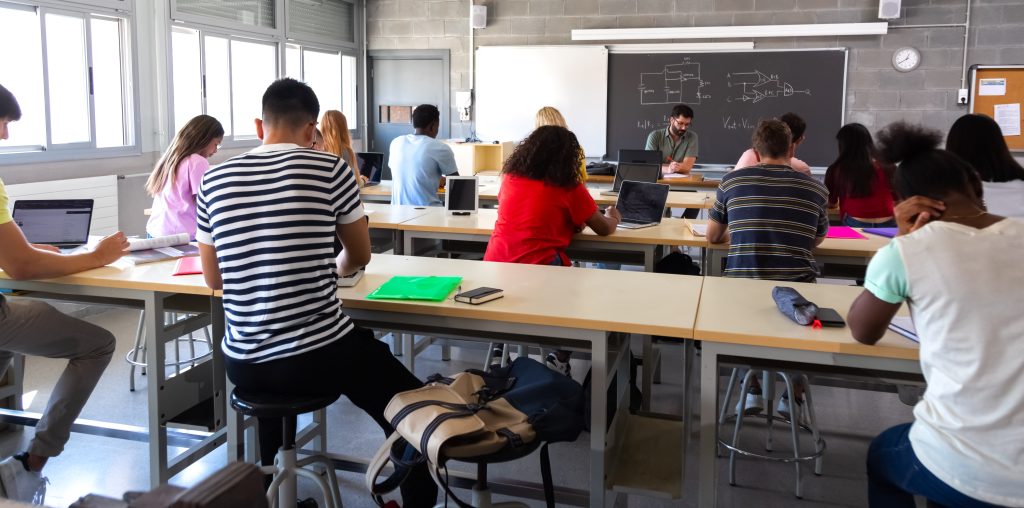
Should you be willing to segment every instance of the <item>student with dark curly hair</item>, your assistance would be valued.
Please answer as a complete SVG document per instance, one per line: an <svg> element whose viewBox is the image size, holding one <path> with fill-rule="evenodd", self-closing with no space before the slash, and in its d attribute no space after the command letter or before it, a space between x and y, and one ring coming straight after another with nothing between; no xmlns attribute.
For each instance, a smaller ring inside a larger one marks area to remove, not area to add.
<svg viewBox="0 0 1024 508"><path fill-rule="evenodd" d="M538 128L518 146L504 164L502 171L503 179L498 196L498 218L484 256L485 261L564 266L570 266L571 262L565 251L575 233L588 226L597 234L604 236L614 233L621 217L615 207L610 207L602 214L583 183L579 168L582 150L575 135L565 128L556 126L543 126ZM569 375L568 352L558 352L548 356L548 365Z"/></svg>
<svg viewBox="0 0 1024 508"><path fill-rule="evenodd" d="M948 133L946 141L946 150L960 157L974 168L982 181L986 206L989 211L1000 215L1012 217L1024 217L1024 169L1011 154L1000 127L992 118L978 114L967 114L955 121Z"/></svg>
<svg viewBox="0 0 1024 508"><path fill-rule="evenodd" d="M890 321L904 303L910 307L920 344L920 365L928 387L914 410L915 422L894 426L875 438L869 448L867 462L869 504L873 507L915 507L914 495L924 496L935 505L965 507L1024 506L1024 442L1021 432L1024 409L1024 385L1020 381L1024 358L1019 352L1024 325L1017 296L1024 285L1024 272L1017 267L1024 244L1024 221L988 213L982 201L982 186L977 174L964 160L939 147L941 133L897 122L878 134L883 158L899 164L892 183L900 201L895 211L900 234L875 254L868 267L862 293L852 305L847 318L854 338L861 343L874 344L883 336Z"/></svg>

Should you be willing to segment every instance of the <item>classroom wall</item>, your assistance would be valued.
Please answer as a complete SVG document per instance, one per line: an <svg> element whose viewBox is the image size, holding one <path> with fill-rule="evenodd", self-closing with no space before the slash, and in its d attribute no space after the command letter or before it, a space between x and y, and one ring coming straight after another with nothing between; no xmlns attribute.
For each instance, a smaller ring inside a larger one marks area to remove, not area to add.
<svg viewBox="0 0 1024 508"><path fill-rule="evenodd" d="M571 44L571 29L860 22L877 22L878 0L478 0L474 3L488 6L488 27L476 31L475 45L524 45ZM847 121L861 122L873 131L895 120L903 119L945 129L967 109L955 104L960 83L963 54L963 28L893 29L885 36L755 39L755 47L768 49L789 48L851 47L848 78ZM470 0L367 0L368 49L403 49L442 48L451 50L451 91L470 89L469 32L468 16ZM973 0L967 64L1023 64L1024 58L1024 2L1018 0ZM966 0L902 0L902 17L890 24L934 24L963 22ZM911 73L899 73L891 68L892 50L911 44L922 51L922 65ZM452 137L469 136L471 124L458 121L457 112L452 110ZM696 110L694 130L700 131L700 110ZM813 126L808 126L811 141L816 136ZM685 42L689 41L636 41L641 42ZM820 133L831 139L834 132Z"/></svg>

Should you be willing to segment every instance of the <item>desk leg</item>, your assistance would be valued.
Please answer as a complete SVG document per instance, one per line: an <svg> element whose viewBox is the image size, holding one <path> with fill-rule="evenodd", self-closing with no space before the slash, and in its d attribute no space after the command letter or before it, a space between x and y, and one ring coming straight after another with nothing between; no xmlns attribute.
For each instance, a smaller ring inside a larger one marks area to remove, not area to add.
<svg viewBox="0 0 1024 508"><path fill-rule="evenodd" d="M167 431L164 425L161 407L162 388L166 380L165 356L164 301L165 294L152 292L146 295L145 302L146 321L147 363L152 367L148 369L147 384L148 402L147 411L148 415L150 484L154 488L167 482L169 478L168 468Z"/></svg>
<svg viewBox="0 0 1024 508"><path fill-rule="evenodd" d="M605 497L606 493L605 484L605 460L607 429L606 409L608 403L607 396L608 368L608 339L605 333L595 334L592 340L591 398L590 469L590 508L605 508Z"/></svg>
<svg viewBox="0 0 1024 508"><path fill-rule="evenodd" d="M415 373L414 364L416 354L415 345L415 333L400 333L403 352L402 358L402 362L409 371Z"/></svg>
<svg viewBox="0 0 1024 508"><path fill-rule="evenodd" d="M642 380L642 396L641 411L650 411L650 403L653 380L653 373L656 367L655 363L656 361L653 348L653 340L651 335L643 335Z"/></svg>
<svg viewBox="0 0 1024 508"><path fill-rule="evenodd" d="M403 248L403 255L415 255L413 248L414 239L412 235L407 232L402 234Z"/></svg>
<svg viewBox="0 0 1024 508"><path fill-rule="evenodd" d="M728 249L710 248L707 251L710 264L707 271L707 275L714 276L723 276L723 268L724 262L728 254Z"/></svg>
<svg viewBox="0 0 1024 508"><path fill-rule="evenodd" d="M716 493L717 483L716 478L717 468L715 451L717 436L717 421L718 373L717 352L714 344L705 341L702 348L701 369L701 396L699 452L698 468L699 472L699 506L703 508L713 508L716 504Z"/></svg>
<svg viewBox="0 0 1024 508"><path fill-rule="evenodd" d="M404 237L403 231L399 229L395 229L393 232L393 250L395 255L404 255L405 252Z"/></svg>

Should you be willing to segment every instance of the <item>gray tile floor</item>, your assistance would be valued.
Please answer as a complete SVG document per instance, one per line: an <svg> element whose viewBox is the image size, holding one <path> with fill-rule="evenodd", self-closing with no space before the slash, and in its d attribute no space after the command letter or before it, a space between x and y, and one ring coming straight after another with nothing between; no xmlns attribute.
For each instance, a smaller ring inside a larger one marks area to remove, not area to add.
<svg viewBox="0 0 1024 508"><path fill-rule="evenodd" d="M863 462L869 440L886 427L912 419L911 408L900 403L895 394L814 387L818 419L828 445L823 476L817 477L805 471L805 493L803 501L793 497L793 465L739 459L737 486L728 486L726 479L727 460L719 460L719 506L866 506L866 483ZM44 472L51 482L47 497L47 506L66 506L88 492L118 497L123 491L148 489L147 444L74 433L63 454L51 461ZM111 309L86 318L113 331L119 340L116 355L81 417L145 426L146 378L137 378L137 392L128 391L128 369L123 357L132 344L139 313L125 309ZM384 437L373 422L344 399L329 408L330 451L368 457ZM556 484L583 489L587 486L587 439L552 446L552 460ZM680 348L663 345L663 383L655 386L651 406L657 412L681 414ZM32 358L27 363L25 403L30 410L43 411L51 386L63 365L61 361ZM440 349L432 346L418 359L416 372L421 378L436 372L454 372L481 365L483 350L456 347L451 362L440 362ZM669 501L633 496L628 499L628 506L694 506L696 502L696 441L691 442L683 500ZM536 456L514 463L491 467L491 478L508 477L529 481L540 481ZM194 484L225 463L224 453L213 453L171 480L175 484L186 486ZM341 473L343 495L346 507L374 507L363 491L361 475ZM0 432L0 457L24 450L33 429ZM752 443L764 434L753 424L747 436ZM586 364L574 364L574 373L581 377L585 372ZM780 448L787 435L777 431L776 442ZM312 486L299 483L302 492L312 495ZM540 506L544 503L531 502L531 506Z"/></svg>

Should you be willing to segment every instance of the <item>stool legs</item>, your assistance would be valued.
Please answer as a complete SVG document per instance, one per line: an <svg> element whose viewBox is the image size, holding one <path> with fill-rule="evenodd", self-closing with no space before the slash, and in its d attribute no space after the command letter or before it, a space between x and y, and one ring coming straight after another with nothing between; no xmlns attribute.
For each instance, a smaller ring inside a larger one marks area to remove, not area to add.
<svg viewBox="0 0 1024 508"><path fill-rule="evenodd" d="M794 387L791 379L785 372L778 372L785 384L790 401L790 428L793 450L794 459L800 458L799 445L799 441L797 431L800 419L799 410L794 395ZM802 484L801 465L799 460L794 460L796 480L795 485L795 495L798 499L802 499Z"/></svg>
<svg viewBox="0 0 1024 508"><path fill-rule="evenodd" d="M330 462L326 457L315 455L298 460L295 445L297 418L293 416L283 418L283 444L275 456L274 465L260 468L266 474L274 474L273 479L267 491L268 505L280 508L295 508L297 498L297 476L303 476L315 482L323 494L325 508L342 508L342 502L335 472ZM306 466L314 464L323 468L325 472L321 475Z"/></svg>
<svg viewBox="0 0 1024 508"><path fill-rule="evenodd" d="M746 408L746 399L745 395L749 389L750 383L755 371L751 369L748 369L742 381L739 397L740 409L736 416L736 422L734 426L733 438L731 443L734 448L738 446L739 435L743 422L743 418ZM735 475L735 460L736 452L730 449L729 458L729 484L734 486L736 484Z"/></svg>

